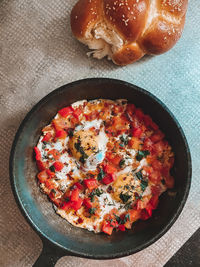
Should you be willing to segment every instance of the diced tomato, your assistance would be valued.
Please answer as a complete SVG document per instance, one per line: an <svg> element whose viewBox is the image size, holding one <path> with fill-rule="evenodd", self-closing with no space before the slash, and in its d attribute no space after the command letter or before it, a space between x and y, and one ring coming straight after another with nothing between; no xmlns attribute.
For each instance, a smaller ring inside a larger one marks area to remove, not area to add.
<svg viewBox="0 0 200 267"><path fill-rule="evenodd" d="M110 224L109 222L104 221L102 225L102 231L107 234L110 235L112 234L113 228Z"/></svg>
<svg viewBox="0 0 200 267"><path fill-rule="evenodd" d="M125 116L120 116L122 117L114 117L113 120L113 131L117 131L119 133L117 134L122 134L124 132L129 129L129 122Z"/></svg>
<svg viewBox="0 0 200 267"><path fill-rule="evenodd" d="M153 122L151 117L149 115L145 115L143 118L146 125L147 126L151 127L153 130L158 130L159 128L157 124Z"/></svg>
<svg viewBox="0 0 200 267"><path fill-rule="evenodd" d="M83 206L84 204L88 209L92 208L92 203L90 199L89 198L85 198L83 202Z"/></svg>
<svg viewBox="0 0 200 267"><path fill-rule="evenodd" d="M45 186L49 189L54 189L55 185L54 184L51 180L46 180L45 182Z"/></svg>
<svg viewBox="0 0 200 267"><path fill-rule="evenodd" d="M156 170L161 171L159 170L163 169L163 164L158 160L154 159L151 164L154 170Z"/></svg>
<svg viewBox="0 0 200 267"><path fill-rule="evenodd" d="M158 156L162 156L163 152L165 148L165 145L163 141L160 141L156 143L153 145L153 147L152 151Z"/></svg>
<svg viewBox="0 0 200 267"><path fill-rule="evenodd" d="M151 186L151 191L153 195L160 195L161 191L162 191L161 188L160 184L158 185Z"/></svg>
<svg viewBox="0 0 200 267"><path fill-rule="evenodd" d="M159 130L150 137L151 141L155 143L162 140L164 138L164 134Z"/></svg>
<svg viewBox="0 0 200 267"><path fill-rule="evenodd" d="M67 211L68 210L72 207L72 202L70 201L66 202L63 202L60 207L62 209Z"/></svg>
<svg viewBox="0 0 200 267"><path fill-rule="evenodd" d="M47 174L46 170L44 170L42 171L37 174L37 178L39 179L40 183L44 183L48 178L48 174Z"/></svg>
<svg viewBox="0 0 200 267"><path fill-rule="evenodd" d="M58 160L59 159L61 155L58 150L54 149L53 149L48 152L48 156L50 153L52 155L54 160Z"/></svg>
<svg viewBox="0 0 200 267"><path fill-rule="evenodd" d="M41 153L38 147L34 147L35 157L36 160L41 160Z"/></svg>
<svg viewBox="0 0 200 267"><path fill-rule="evenodd" d="M88 114L85 114L85 115L86 120L90 120L88 121L95 120L98 116L99 112L96 110L94 110L94 111Z"/></svg>
<svg viewBox="0 0 200 267"><path fill-rule="evenodd" d="M68 115L72 114L73 110L73 108L71 107L66 107L58 111L58 112L61 116L66 118Z"/></svg>
<svg viewBox="0 0 200 267"><path fill-rule="evenodd" d="M125 225L122 225L122 224L118 226L118 229L121 231L125 231L126 230Z"/></svg>
<svg viewBox="0 0 200 267"><path fill-rule="evenodd" d="M141 212L141 217L139 217L143 220L146 220L150 218L151 216L146 209L143 209Z"/></svg>
<svg viewBox="0 0 200 267"><path fill-rule="evenodd" d="M70 197L71 201L78 201L79 197L79 194L80 192L78 188L76 188L72 190L71 195L71 199Z"/></svg>
<svg viewBox="0 0 200 267"><path fill-rule="evenodd" d="M108 152L106 154L106 158L112 163L117 166L118 166L121 160L121 156L117 155L112 154L114 153Z"/></svg>
<svg viewBox="0 0 200 267"><path fill-rule="evenodd" d="M49 179L50 177L50 179L54 177L55 175L56 174L49 169L46 170L48 177Z"/></svg>
<svg viewBox="0 0 200 267"><path fill-rule="evenodd" d="M47 166L46 162L40 161L42 160L37 160L36 163L39 170L40 171L42 171L46 169L46 164Z"/></svg>
<svg viewBox="0 0 200 267"><path fill-rule="evenodd" d="M84 188L84 187L81 183L77 182L73 185L76 187L80 190L83 190Z"/></svg>
<svg viewBox="0 0 200 267"><path fill-rule="evenodd" d="M90 190L92 191L94 189L98 187L98 184L96 179L90 178L92 179L85 179L84 182L85 186Z"/></svg>
<svg viewBox="0 0 200 267"><path fill-rule="evenodd" d="M141 211L140 210L136 210L132 209L128 211L128 212L130 219L131 224L132 223L136 221L140 218L140 215Z"/></svg>
<svg viewBox="0 0 200 267"><path fill-rule="evenodd" d="M136 137L132 137L131 140L130 139L128 144L130 148L137 150L139 150L139 145L140 147L141 141Z"/></svg>
<svg viewBox="0 0 200 267"><path fill-rule="evenodd" d="M52 136L53 135L49 132L47 133L46 133L42 140L42 142L48 142Z"/></svg>
<svg viewBox="0 0 200 267"><path fill-rule="evenodd" d="M153 169L152 167L148 166L143 166L143 170L149 175L152 173Z"/></svg>
<svg viewBox="0 0 200 267"><path fill-rule="evenodd" d="M54 166L56 171L61 171L63 169L64 165L62 162L57 161L52 165Z"/></svg>
<svg viewBox="0 0 200 267"><path fill-rule="evenodd" d="M62 130L58 130L57 132L56 130L56 134L55 137L59 139L65 139L67 135L66 132L67 131Z"/></svg>
<svg viewBox="0 0 200 267"><path fill-rule="evenodd" d="M117 172L117 170L113 165L107 164L104 166L104 171L109 174L113 174Z"/></svg>
<svg viewBox="0 0 200 267"><path fill-rule="evenodd" d="M107 174L107 176L106 174L102 180L101 179L102 183L106 184L106 185L111 183L116 180L116 176L113 174Z"/></svg>
<svg viewBox="0 0 200 267"><path fill-rule="evenodd" d="M127 112L129 115L133 115L134 111L135 113L135 109L136 109L134 104L127 104Z"/></svg>
<svg viewBox="0 0 200 267"><path fill-rule="evenodd" d="M142 120L144 118L144 114L142 110L139 108L135 110L135 114L138 119L139 117L139 120Z"/></svg>
<svg viewBox="0 0 200 267"><path fill-rule="evenodd" d="M168 189L169 187L170 189L174 187L174 178L173 177L169 175L169 176L165 178L165 183Z"/></svg>
<svg viewBox="0 0 200 267"><path fill-rule="evenodd" d="M145 209L146 209L147 212L150 217L152 216L152 208L151 204L148 204Z"/></svg>
<svg viewBox="0 0 200 267"><path fill-rule="evenodd" d="M153 170L151 174L149 176L150 181L156 184L157 183L161 181L162 177L159 171L155 170Z"/></svg>
<svg viewBox="0 0 200 267"><path fill-rule="evenodd" d="M82 205L83 201L80 197L77 201L73 202L72 201L71 207L76 211L80 209Z"/></svg>
<svg viewBox="0 0 200 267"><path fill-rule="evenodd" d="M144 142L143 149L146 150L152 151L153 145L153 143L150 138L146 138Z"/></svg>
<svg viewBox="0 0 200 267"><path fill-rule="evenodd" d="M62 198L55 198L54 193L53 195L52 190L49 195L49 197L57 207L60 207L62 203Z"/></svg>
<svg viewBox="0 0 200 267"><path fill-rule="evenodd" d="M152 209L156 209L159 201L159 196L158 195L154 195L150 200L149 202L151 205Z"/></svg>
<svg viewBox="0 0 200 267"><path fill-rule="evenodd" d="M77 119L79 119L79 117L82 113L81 109L78 108L73 111L73 116Z"/></svg>
<svg viewBox="0 0 200 267"><path fill-rule="evenodd" d="M134 128L132 132L132 134L135 138L136 137L140 138L143 132L141 128Z"/></svg>

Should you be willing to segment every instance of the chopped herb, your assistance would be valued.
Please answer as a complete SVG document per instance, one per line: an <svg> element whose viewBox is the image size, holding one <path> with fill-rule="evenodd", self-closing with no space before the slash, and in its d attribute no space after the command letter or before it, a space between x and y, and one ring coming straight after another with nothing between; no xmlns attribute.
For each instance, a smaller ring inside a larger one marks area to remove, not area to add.
<svg viewBox="0 0 200 267"><path fill-rule="evenodd" d="M121 169L125 164L125 160L123 159L121 161L120 159L119 165Z"/></svg>
<svg viewBox="0 0 200 267"><path fill-rule="evenodd" d="M136 159L137 161L141 161L142 159L148 157L146 156L150 154L151 153L147 150L143 150L145 151L138 151L137 156L136 154Z"/></svg>
<svg viewBox="0 0 200 267"><path fill-rule="evenodd" d="M78 141L78 142L74 144L75 149L82 154L82 155L79 160L80 162L84 164L85 163L85 159L89 158L88 157L88 156L84 151L83 147L81 147L81 143L79 138Z"/></svg>
<svg viewBox="0 0 200 267"><path fill-rule="evenodd" d="M90 193L89 198L90 196L92 203L94 200L95 195L99 197L102 193L103 195L103 190L101 190L98 188L94 190Z"/></svg>
<svg viewBox="0 0 200 267"><path fill-rule="evenodd" d="M121 219L118 215L114 214L115 217L117 222L120 224L125 224L127 221L128 219L130 222L130 215L128 214L127 213L124 217L124 219Z"/></svg>
<svg viewBox="0 0 200 267"><path fill-rule="evenodd" d="M137 200L142 198L142 195L136 195L135 198Z"/></svg>
<svg viewBox="0 0 200 267"><path fill-rule="evenodd" d="M131 208L131 204L133 203L129 202L125 204L124 208L127 210L129 210Z"/></svg>
<svg viewBox="0 0 200 267"><path fill-rule="evenodd" d="M55 195L56 195L56 190L54 189L52 189L51 192L52 193Z"/></svg>
<svg viewBox="0 0 200 267"><path fill-rule="evenodd" d="M114 214L115 217L117 222L120 224L121 220L121 219L118 215Z"/></svg>
<svg viewBox="0 0 200 267"><path fill-rule="evenodd" d="M85 162L86 157L85 156L81 156L79 159L80 162L84 164Z"/></svg>
<svg viewBox="0 0 200 267"><path fill-rule="evenodd" d="M120 198L124 204L125 203L132 197L126 193L127 194L123 194L121 191L120 196Z"/></svg>
<svg viewBox="0 0 200 267"><path fill-rule="evenodd" d="M140 171L136 173L136 175L139 180L143 180L143 177L141 169Z"/></svg>
<svg viewBox="0 0 200 267"><path fill-rule="evenodd" d="M81 143L79 142L78 142L74 144L75 149L79 152L80 150Z"/></svg>
<svg viewBox="0 0 200 267"><path fill-rule="evenodd" d="M140 185L143 192L144 190L145 192L145 190L148 185L148 181L146 180L142 180Z"/></svg>
<svg viewBox="0 0 200 267"><path fill-rule="evenodd" d="M105 174L106 173L102 170L104 169L100 169L99 173L97 177L97 180L100 181L104 178Z"/></svg>
<svg viewBox="0 0 200 267"><path fill-rule="evenodd" d="M131 187L129 185L125 185L124 188L125 189L129 189Z"/></svg>
<svg viewBox="0 0 200 267"><path fill-rule="evenodd" d="M90 214L93 215L95 214L96 208L90 208L89 211Z"/></svg>
<svg viewBox="0 0 200 267"><path fill-rule="evenodd" d="M52 164L52 166L50 166L49 170L50 168L50 171L55 172L55 168Z"/></svg>
<svg viewBox="0 0 200 267"><path fill-rule="evenodd" d="M161 182L164 186L166 183L164 179L162 179Z"/></svg>
<svg viewBox="0 0 200 267"><path fill-rule="evenodd" d="M69 130L68 133L69 137L73 137L73 130Z"/></svg>
<svg viewBox="0 0 200 267"><path fill-rule="evenodd" d="M127 145L128 143L128 136L123 137L125 136L123 135L119 137L121 138L120 139L123 145Z"/></svg>

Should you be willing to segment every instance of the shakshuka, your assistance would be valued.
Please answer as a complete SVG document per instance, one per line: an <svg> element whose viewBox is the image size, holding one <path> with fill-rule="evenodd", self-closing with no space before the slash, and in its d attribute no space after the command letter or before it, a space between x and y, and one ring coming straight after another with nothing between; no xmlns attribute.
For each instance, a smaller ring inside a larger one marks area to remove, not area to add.
<svg viewBox="0 0 200 267"><path fill-rule="evenodd" d="M174 180L170 173L174 160L174 155L170 146L164 138L164 134L155 122L139 108L123 99L114 101L100 99L89 101L85 100L77 102L60 110L49 125L43 128L41 136L37 145L34 149L37 164L39 171L37 175L40 187L53 203L55 211L74 226L84 228L96 233L101 232L111 235L114 229L118 231L124 231L131 228L133 223L140 219L145 220L152 216L152 211L157 207L160 195L169 188L173 188Z"/></svg>

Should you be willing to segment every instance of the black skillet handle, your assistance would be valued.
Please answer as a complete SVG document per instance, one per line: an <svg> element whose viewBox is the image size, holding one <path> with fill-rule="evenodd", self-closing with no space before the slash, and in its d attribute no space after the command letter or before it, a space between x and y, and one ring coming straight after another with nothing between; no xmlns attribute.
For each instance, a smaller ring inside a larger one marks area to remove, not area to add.
<svg viewBox="0 0 200 267"><path fill-rule="evenodd" d="M43 243L43 247L42 251L40 255L36 261L33 265L33 267L54 267L56 263L61 257L70 255L60 249L54 246L49 242L47 240L43 239L42 241Z"/></svg>

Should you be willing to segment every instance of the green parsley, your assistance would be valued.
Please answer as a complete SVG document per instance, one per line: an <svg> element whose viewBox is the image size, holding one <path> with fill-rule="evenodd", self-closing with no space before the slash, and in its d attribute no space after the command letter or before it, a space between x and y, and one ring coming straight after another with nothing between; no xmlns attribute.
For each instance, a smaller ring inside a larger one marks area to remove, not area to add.
<svg viewBox="0 0 200 267"><path fill-rule="evenodd" d="M137 156L136 154L136 159L137 161L141 161L142 159L148 157L146 156L150 155L150 152L147 150L143 150L145 151L138 151Z"/></svg>
<svg viewBox="0 0 200 267"><path fill-rule="evenodd" d="M137 178L141 181L140 186L142 190L142 191L146 191L145 190L148 185L148 180L145 180L142 174L142 173L141 169L140 171L136 173Z"/></svg>
<svg viewBox="0 0 200 267"><path fill-rule="evenodd" d="M136 173L136 175L139 180L143 180L143 177L141 169L140 171Z"/></svg>
<svg viewBox="0 0 200 267"><path fill-rule="evenodd" d="M121 191L120 196L120 198L124 204L125 203L132 197L126 193L127 194L123 194Z"/></svg>
<svg viewBox="0 0 200 267"><path fill-rule="evenodd" d="M99 197L99 195L100 197L102 193L103 195L103 190L101 190L98 188L94 190L90 193L90 195L89 196L92 202L94 201L94 199L95 195Z"/></svg>
<svg viewBox="0 0 200 267"><path fill-rule="evenodd" d="M90 214L93 215L95 214L96 208L90 208L89 211Z"/></svg>
<svg viewBox="0 0 200 267"><path fill-rule="evenodd" d="M125 224L127 221L128 219L130 222L130 215L128 214L127 213L124 217L124 219L121 219L118 215L114 214L115 217L117 222L120 224Z"/></svg>
<svg viewBox="0 0 200 267"><path fill-rule="evenodd" d="M119 163L120 168L124 168L123 167L125 164L125 160L123 159L121 159Z"/></svg>
<svg viewBox="0 0 200 267"><path fill-rule="evenodd" d="M121 138L120 139L123 145L126 146L128 143L128 136L124 137L124 135L123 135L119 137Z"/></svg>
<svg viewBox="0 0 200 267"><path fill-rule="evenodd" d="M55 172L55 168L52 164L52 166L50 166L49 170L50 168L50 171Z"/></svg>
<svg viewBox="0 0 200 267"><path fill-rule="evenodd" d="M144 192L146 188L148 185L148 181L146 180L142 180L140 186L143 192Z"/></svg>
<svg viewBox="0 0 200 267"><path fill-rule="evenodd" d="M97 180L100 181L104 178L105 174L106 173L102 170L104 169L100 169L99 173L97 177Z"/></svg>

